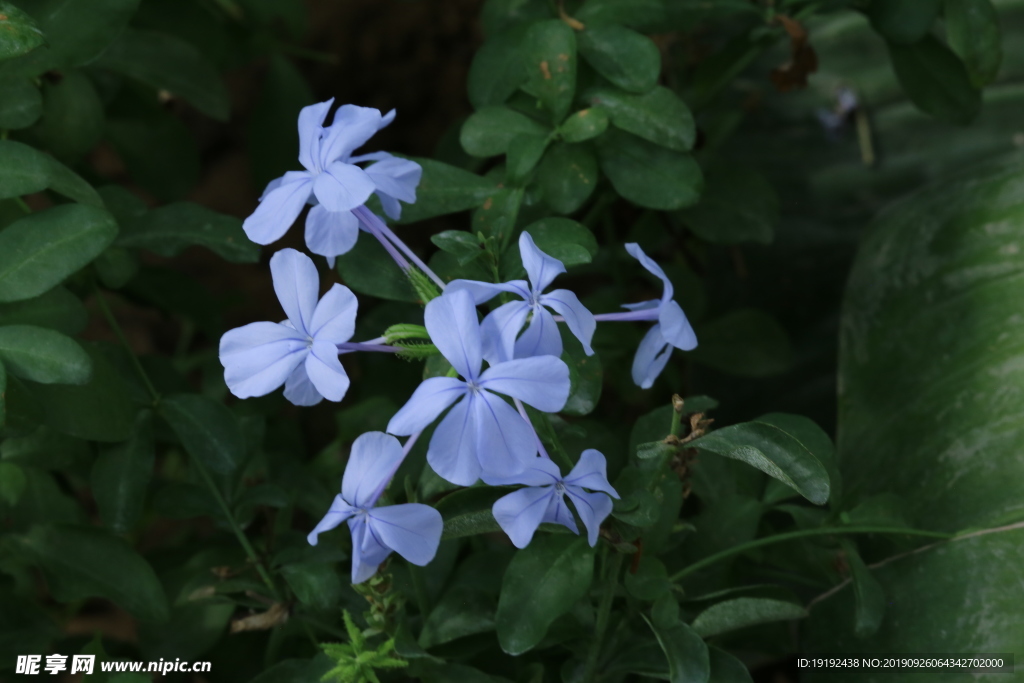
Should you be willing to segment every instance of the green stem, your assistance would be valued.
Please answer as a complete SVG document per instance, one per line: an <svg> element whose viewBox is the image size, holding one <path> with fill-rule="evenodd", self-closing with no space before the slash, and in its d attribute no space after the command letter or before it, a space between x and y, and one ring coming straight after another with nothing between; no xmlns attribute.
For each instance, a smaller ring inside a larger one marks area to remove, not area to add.
<svg viewBox="0 0 1024 683"><path fill-rule="evenodd" d="M24 213L29 214L33 213L31 207L20 197L14 197L15 203L21 208Z"/></svg>
<svg viewBox="0 0 1024 683"><path fill-rule="evenodd" d="M671 582L675 582L703 568L733 556L738 555L756 548L801 538L830 535L878 533L901 535L919 536L944 539L952 538L953 534L923 530L874 526L852 526L848 527L829 527L797 531L762 538L738 545L705 558L686 567L670 577Z"/></svg>
<svg viewBox="0 0 1024 683"><path fill-rule="evenodd" d="M593 683L596 679L597 666L605 633L609 621L611 608L615 595L615 591L618 584L618 577L625 555L614 550L606 570L605 583L598 608L595 625L595 635L588 652L583 679L584 683Z"/></svg>
<svg viewBox="0 0 1024 683"><path fill-rule="evenodd" d="M128 353L133 365L153 400L153 408L159 404L160 396L154 387L136 355L129 344L105 299L98 285L94 283L94 291L98 305L102 313L115 334Z"/></svg>

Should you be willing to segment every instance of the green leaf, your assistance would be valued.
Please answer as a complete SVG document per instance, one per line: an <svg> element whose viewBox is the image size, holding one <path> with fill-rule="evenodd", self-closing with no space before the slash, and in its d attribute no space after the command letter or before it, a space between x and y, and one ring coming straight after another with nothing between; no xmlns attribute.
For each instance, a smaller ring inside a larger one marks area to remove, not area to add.
<svg viewBox="0 0 1024 683"><path fill-rule="evenodd" d="M478 589L456 585L451 587L433 608L424 623L418 643L424 648L429 648L467 636L495 630L495 604L493 598Z"/></svg>
<svg viewBox="0 0 1024 683"><path fill-rule="evenodd" d="M569 266L590 263L598 250L597 240L589 229L579 222L565 218L551 217L541 219L525 227L523 231L529 233L538 247L544 252Z"/></svg>
<svg viewBox="0 0 1024 683"><path fill-rule="evenodd" d="M336 608L342 597L343 586L335 567L329 563L300 563L283 565L280 572L299 601L313 610L324 611Z"/></svg>
<svg viewBox="0 0 1024 683"><path fill-rule="evenodd" d="M189 454L213 471L226 474L232 472L242 464L245 456L245 447L238 419L226 406L205 396L194 394L175 394L161 399L160 413L171 427Z"/></svg>
<svg viewBox="0 0 1024 683"><path fill-rule="evenodd" d="M192 133L178 118L163 110L155 110L143 116L113 117L107 120L105 132L107 138L123 161L131 178L143 188L164 202L181 199L191 191L198 181L201 173L201 163L198 145Z"/></svg>
<svg viewBox="0 0 1024 683"><path fill-rule="evenodd" d="M108 447L102 450L93 464L90 478L93 496L99 509L100 516L107 527L116 533L128 533L142 516L148 485L152 475L155 459L155 451L151 411L142 411L136 418L130 439L124 443Z"/></svg>
<svg viewBox="0 0 1024 683"><path fill-rule="evenodd" d="M149 563L122 540L98 529L72 525L37 525L19 539L20 545L47 576L49 587L57 599L66 602L92 597L107 598L142 621L165 621L169 616L169 606L162 586Z"/></svg>
<svg viewBox="0 0 1024 683"><path fill-rule="evenodd" d="M189 246L198 245L206 247L228 261L238 263L258 263L260 248L246 237L240 219L216 212L191 202L177 202L147 212L125 226L116 242L121 247L144 248L166 257L176 255Z"/></svg>
<svg viewBox="0 0 1024 683"><path fill-rule="evenodd" d="M821 505L828 501L830 491L830 483L827 469L812 448L820 450L820 435L809 439L804 430L796 431L786 415L769 414L750 422L742 423L714 431L690 443L694 447L729 458L742 461L789 485L813 503ZM811 430L806 420L800 427L814 434L821 429Z"/></svg>
<svg viewBox="0 0 1024 683"><path fill-rule="evenodd" d="M709 637L759 624L800 619L807 616L806 610L800 605L788 601L765 598L740 597L715 604L697 615L692 624L694 631L702 637Z"/></svg>
<svg viewBox="0 0 1024 683"><path fill-rule="evenodd" d="M417 201L413 204L404 206L402 219L398 223L410 223L441 215L459 212L481 206L496 190L496 185L487 179L460 168L429 159L410 158L421 165L423 173L417 192Z"/></svg>
<svg viewBox="0 0 1024 683"><path fill-rule="evenodd" d="M37 297L16 302L0 304L0 325L31 325L52 329L67 335L76 335L84 329L87 323L88 315L81 301L64 287L57 287Z"/></svg>
<svg viewBox="0 0 1024 683"><path fill-rule="evenodd" d="M990 0L945 0L944 8L945 26L949 45L964 63L972 83L975 87L980 88L994 81L998 74L1003 57L1002 38L997 11Z"/></svg>
<svg viewBox="0 0 1024 683"><path fill-rule="evenodd" d="M372 235L364 233L353 249L337 258L336 269L343 283L356 292L390 300L412 302L419 301L419 297L414 290L407 277L379 242Z"/></svg>
<svg viewBox="0 0 1024 683"><path fill-rule="evenodd" d="M788 335L775 318L763 311L752 309L738 309L707 323L699 324L694 328L699 342L698 347L687 354L694 361L739 377L768 377L784 373L793 366L794 354Z"/></svg>
<svg viewBox="0 0 1024 683"><path fill-rule="evenodd" d="M248 683L294 683L301 681L320 682L322 678L332 667L332 660L321 654L312 660L286 659L278 662L255 677Z"/></svg>
<svg viewBox="0 0 1024 683"><path fill-rule="evenodd" d="M889 44L889 51L894 71L911 101L921 110L940 121L960 125L966 125L975 119L981 108L981 93L972 84L964 63L947 47L931 34L920 41L910 45Z"/></svg>
<svg viewBox="0 0 1024 683"><path fill-rule="evenodd" d="M44 408L47 424L55 430L80 438L98 441L124 441L130 437L133 423L137 410L130 396L129 388L95 342L83 342L82 346L89 355L93 369L92 376L88 383L80 386L64 385L32 385L32 391Z"/></svg>
<svg viewBox="0 0 1024 683"><path fill-rule="evenodd" d="M488 0L484 3L481 13L480 21L485 33L489 37L514 28L520 25L540 19L550 18L551 14L549 7L544 0Z"/></svg>
<svg viewBox="0 0 1024 683"><path fill-rule="evenodd" d="M296 167L296 152L300 146L296 123L301 108L313 103L315 99L301 72L284 55L271 54L269 67L260 95L250 116L247 131L247 150L253 174L253 181L257 187L263 188L271 181Z"/></svg>
<svg viewBox="0 0 1024 683"><path fill-rule="evenodd" d="M556 142L549 149L538 166L537 180L542 192L545 203L558 213L569 214L578 210L590 197L597 185L599 178L597 158L591 146ZM568 120L574 120L576 115Z"/></svg>
<svg viewBox="0 0 1024 683"><path fill-rule="evenodd" d="M538 137L545 136L551 131L548 127L518 111L499 105L484 107L470 116L463 125L460 134L460 141L464 150L471 155L479 157L488 157L508 153L514 139L523 134Z"/></svg>
<svg viewBox="0 0 1024 683"><path fill-rule="evenodd" d="M464 265L476 259L485 252L477 236L465 231L453 230L447 230L431 236L431 242L444 251L456 257L460 265Z"/></svg>
<svg viewBox="0 0 1024 683"><path fill-rule="evenodd" d="M597 24L577 33L577 38L580 55L599 73L620 88L630 92L644 93L656 86L661 70L661 55L659 49L650 38L618 24Z"/></svg>
<svg viewBox="0 0 1024 683"><path fill-rule="evenodd" d="M12 462L0 461L0 501L12 507L18 503L27 485L26 475L20 466ZM0 390L2 390L4 382L2 366L0 366ZM0 410L2 410L2 399L0 399Z"/></svg>
<svg viewBox="0 0 1024 683"><path fill-rule="evenodd" d="M496 624L499 643L505 652L516 655L529 651L541 641L554 620L571 609L574 603L588 593L593 575L594 553L584 538L577 538L567 543L563 535L537 535L528 547L516 553L504 575L496 617Z"/></svg>
<svg viewBox="0 0 1024 683"><path fill-rule="evenodd" d="M102 208L103 204L98 194L89 184L72 171L52 158L27 145L9 140L0 140L0 199L35 193L49 188L75 201Z"/></svg>
<svg viewBox="0 0 1024 683"><path fill-rule="evenodd" d="M444 521L443 540L499 531L500 527L494 518L491 509L497 499L511 492L509 487L482 487L471 487L454 492L444 497L435 506Z"/></svg>
<svg viewBox="0 0 1024 683"><path fill-rule="evenodd" d="M731 164L714 166L707 172L705 189L697 204L678 213L678 218L695 234L702 239L713 244L732 245L748 242L770 244L774 238L774 231L780 216L779 201L771 184L759 173L748 167Z"/></svg>
<svg viewBox="0 0 1024 683"><path fill-rule="evenodd" d="M517 219L525 194L523 188L503 188L494 192L473 212L471 225L474 233L479 232L483 234L485 238L495 238L502 246L513 234Z"/></svg>
<svg viewBox="0 0 1024 683"><path fill-rule="evenodd" d="M703 180L699 165L690 155L667 149L625 132L611 129L597 139L600 167L620 195L631 202L644 207L662 210L672 210L684 208L697 202L703 187Z"/></svg>
<svg viewBox="0 0 1024 683"><path fill-rule="evenodd" d="M91 375L91 365L89 357L74 340L58 332L45 328L28 325L8 325L0 327L0 359L10 373L21 378L46 384L71 384L80 385L86 383Z"/></svg>
<svg viewBox="0 0 1024 683"><path fill-rule="evenodd" d="M6 403L7 383L7 372L5 367L0 362L0 429L2 429L6 426L7 418L7 407Z"/></svg>
<svg viewBox="0 0 1024 683"><path fill-rule="evenodd" d="M659 86L642 95L630 93L611 87L595 88L587 91L585 98L587 102L606 111L612 123L616 127L645 139L662 147L680 152L690 151L694 143L696 134L694 119L688 107L676 94L667 88Z"/></svg>
<svg viewBox="0 0 1024 683"><path fill-rule="evenodd" d="M27 128L37 121L42 114L43 102L39 89L30 79L22 77L0 79L0 128L14 130ZM3 29L4 23L0 21L0 36L4 33ZM0 37L0 54L3 50L3 41ZM0 2L0 14L4 4Z"/></svg>
<svg viewBox="0 0 1024 683"><path fill-rule="evenodd" d="M663 563L655 557L645 554L641 557L635 573L632 569L624 574L624 582L627 592L637 599L648 601L652 601L672 591L672 586L669 580L667 571Z"/></svg>
<svg viewBox="0 0 1024 683"><path fill-rule="evenodd" d="M866 638L875 634L881 626L886 611L886 599L881 585L864 562L853 543L843 538L841 542L850 571L854 595L854 633L859 638Z"/></svg>
<svg viewBox="0 0 1024 683"><path fill-rule="evenodd" d="M0 302L18 301L38 296L55 286L98 256L117 236L117 226L112 216L104 210L80 204L70 204L53 207L27 216L13 223L0 233Z"/></svg>
<svg viewBox="0 0 1024 683"><path fill-rule="evenodd" d="M709 654L710 676L707 683L754 683L747 667L738 659L725 651L715 647L708 647Z"/></svg>
<svg viewBox="0 0 1024 683"><path fill-rule="evenodd" d="M154 88L182 98L210 117L222 121L227 121L230 114L230 104L226 88L220 76L215 69L194 46L174 36L154 31L127 29L113 42L96 63L100 67L122 74Z"/></svg>
<svg viewBox="0 0 1024 683"><path fill-rule="evenodd" d="M670 683L701 683L709 680L710 670L709 654L707 646L696 632L680 620L667 625L654 621L645 614L641 614L654 633L668 661Z"/></svg>
<svg viewBox="0 0 1024 683"><path fill-rule="evenodd" d="M39 469L58 470L72 467L91 458L92 451L88 443L46 428L42 426L26 436L8 437L0 446L0 455L3 459Z"/></svg>
<svg viewBox="0 0 1024 683"><path fill-rule="evenodd" d="M527 76L525 90L536 97L548 111L554 123L562 122L568 112L575 93L577 62L575 33L567 24L559 19L548 19L532 24L525 35L522 50Z"/></svg>
<svg viewBox="0 0 1024 683"><path fill-rule="evenodd" d="M667 29L666 22L669 18L669 8L676 5L680 9L690 9L689 5L702 6L702 3L668 3L663 0L588 0L575 12L574 17L588 26L604 24L622 24L638 30L653 32ZM714 6L724 4L729 0L719 0Z"/></svg>
<svg viewBox="0 0 1024 683"><path fill-rule="evenodd" d="M590 414L596 408L601 396L603 385L603 368L598 354L586 356L581 344L566 326L560 326L560 332L563 342L563 352L561 358L569 366L571 386L569 396L560 413L568 415L579 416Z"/></svg>
<svg viewBox="0 0 1024 683"><path fill-rule="evenodd" d="M7 60L29 52L43 43L45 39L43 33L37 26L35 21L28 14L6 1L0 1L0 56L0 60Z"/></svg>
<svg viewBox="0 0 1024 683"><path fill-rule="evenodd" d="M467 79L467 91L470 102L475 110L504 103L525 81L527 76L520 45L524 31L512 31L487 40L474 55Z"/></svg>
<svg viewBox="0 0 1024 683"><path fill-rule="evenodd" d="M608 128L609 118L607 113L602 107L592 107L578 111L566 119L557 131L565 142L574 143L582 142L593 138L604 132Z"/></svg>
<svg viewBox="0 0 1024 683"><path fill-rule="evenodd" d="M514 137L507 152L506 169L506 175L511 184L521 184L538 164L552 138L550 133L542 134L521 134Z"/></svg>
<svg viewBox="0 0 1024 683"><path fill-rule="evenodd" d="M77 160L95 147L103 135L105 117L103 103L91 80L80 71L74 70L64 73L58 82L45 81L43 88L43 103L42 118L36 130L44 147L60 159Z"/></svg>
<svg viewBox="0 0 1024 683"><path fill-rule="evenodd" d="M872 0L867 12L873 28L889 42L905 44L916 43L926 36L942 8L943 0Z"/></svg>

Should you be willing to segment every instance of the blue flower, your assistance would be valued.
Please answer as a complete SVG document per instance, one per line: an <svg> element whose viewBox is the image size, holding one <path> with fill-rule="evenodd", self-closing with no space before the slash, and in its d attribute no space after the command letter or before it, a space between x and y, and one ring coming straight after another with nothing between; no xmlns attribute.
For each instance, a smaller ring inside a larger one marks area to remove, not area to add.
<svg viewBox="0 0 1024 683"><path fill-rule="evenodd" d="M506 495L494 503L492 512L497 522L518 548L527 547L540 523L546 522L560 524L568 528L574 533L580 533L565 498L570 499L588 531L588 541L591 546L596 545L600 524L612 511L612 502L609 496L618 499L619 495L607 480L605 457L596 449L587 449L567 477L562 478L558 466L546 458L538 458L521 473L513 477L493 480L493 484L525 484L527 487ZM602 492L592 493L583 489Z"/></svg>
<svg viewBox="0 0 1024 683"><path fill-rule="evenodd" d="M564 406L570 391L569 369L564 362L554 356L541 356L497 363L482 372L482 340L473 300L467 291L457 291L434 299L425 307L425 324L433 343L464 380L451 377L438 377L425 380L389 422L387 432L398 435L411 435L427 427L448 407L452 408L435 429L428 448L427 459L437 474L456 485L469 486L482 476L486 482L492 476L509 476L521 471L538 451L532 427L515 409L496 394L502 394L518 399L544 412L555 412Z"/></svg>
<svg viewBox="0 0 1024 683"><path fill-rule="evenodd" d="M362 435L353 442L351 453L342 481L341 494L336 496L328 512L306 538L311 545L318 545L318 535L347 521L352 535L353 556L351 572L352 583L359 583L371 577L392 550L419 567L428 564L435 556L443 529L443 521L439 512L430 506L415 503L375 507L385 488L406 455L396 438L380 432L370 432Z"/></svg>
<svg viewBox="0 0 1024 683"><path fill-rule="evenodd" d="M353 336L358 299L347 287L335 283L318 302L319 276L311 258L293 249L282 249L271 258L270 265L275 291L288 317L283 323L256 322L231 330L223 335L220 342L220 360L225 369L225 380L231 392L239 398L262 396L285 384L284 396L295 405L313 406L325 397L332 401L341 401L349 386L349 379L339 360L337 344L346 342Z"/></svg>
<svg viewBox="0 0 1024 683"><path fill-rule="evenodd" d="M484 357L490 362L544 355L560 356L564 347L555 320L548 308L561 315L571 331L582 344L587 355L594 355L591 342L596 326L594 316L570 290L560 289L544 294L545 290L558 275L566 271L562 262L542 252L535 244L531 236L523 232L519 241L521 257L530 282L517 280L501 284L493 284L468 280L453 280L445 293L463 290L471 293L477 305L486 302L502 292L509 292L521 297L522 301L509 302L492 311L483 321ZM529 316L531 322L524 334L518 336Z"/></svg>
<svg viewBox="0 0 1024 683"><path fill-rule="evenodd" d="M639 345L632 367L632 378L637 385L645 389L650 388L667 363L673 347L688 351L697 347L697 338L685 314L677 302L672 299L674 291L672 284L658 264L648 257L636 243L629 243L624 246L628 253L639 261L644 268L662 280L664 288L661 299L622 306L638 314L632 319L658 321L648 332Z"/></svg>
<svg viewBox="0 0 1024 683"><path fill-rule="evenodd" d="M308 201L314 204L306 218L305 233L307 247L314 253L332 258L350 250L357 242L360 220L351 212L364 204L371 194L376 193L389 217L398 218L401 212L399 201L414 202L422 170L418 164L381 152L352 156L353 152L394 119L394 110L382 117L379 110L344 104L336 112L331 126L324 128L322 124L334 99L301 109L298 122L300 142L299 161L306 171L290 171L268 185L255 212L244 221L243 228L251 240L259 244L268 244L280 238L293 223ZM355 164L371 161L375 162L365 170Z"/></svg>

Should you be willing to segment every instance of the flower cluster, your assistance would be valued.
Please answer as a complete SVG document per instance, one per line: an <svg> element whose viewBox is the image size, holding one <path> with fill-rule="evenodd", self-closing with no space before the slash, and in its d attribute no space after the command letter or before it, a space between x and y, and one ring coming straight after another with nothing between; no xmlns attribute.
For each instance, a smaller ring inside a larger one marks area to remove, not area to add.
<svg viewBox="0 0 1024 683"><path fill-rule="evenodd" d="M424 325L432 345L453 368L448 376L425 379L387 424L387 434L371 431L354 440L339 495L307 540L315 545L320 534L347 521L352 535L352 582L367 580L392 551L419 566L433 559L444 528L436 509L419 503L377 506L389 482L423 430L439 419L427 449L427 462L439 476L456 485L522 485L493 504L492 515L517 548L527 546L541 522L560 524L578 534L577 517L583 524L592 547L618 493L607 480L605 458L598 450L586 449L566 477L548 456L524 406L550 414L562 409L571 393L570 371L564 360L559 323L563 323L589 356L598 321L655 321L637 350L631 375L638 386L649 388L664 368L672 349L692 350L698 342L663 270L635 244L626 245L627 252L664 283L662 298L624 306L627 312L593 315L570 289L546 290L565 269L562 262L541 250L529 233L521 233L518 247L528 279L497 283L457 280L445 285L364 203L375 193L388 217L399 218L402 202L414 202L422 170L416 163L381 152L352 156L372 135L395 119L393 114L351 105L339 107L330 126L323 125L332 105L330 101L304 108L299 117L301 171L291 172L271 183L244 227L251 240L264 245L282 237L307 204L306 243L311 252L333 259L353 248L360 228L374 235L408 274L416 266L444 290L425 304ZM230 392L241 398L266 395L284 384L284 396L296 406L343 400L350 383L339 356L353 352L402 352L382 338L352 343L358 304L350 289L336 283L320 298L320 278L312 259L292 249L282 249L270 261L274 287L287 319L281 323L257 322L227 332L220 342L220 357ZM477 309L500 296L506 300L479 319ZM394 436L409 436L403 447Z"/></svg>

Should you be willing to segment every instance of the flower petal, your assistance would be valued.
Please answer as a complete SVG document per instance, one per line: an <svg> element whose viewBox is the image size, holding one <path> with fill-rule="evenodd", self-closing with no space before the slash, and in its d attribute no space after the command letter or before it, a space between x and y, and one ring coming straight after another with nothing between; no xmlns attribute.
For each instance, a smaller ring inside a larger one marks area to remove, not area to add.
<svg viewBox="0 0 1024 683"><path fill-rule="evenodd" d="M443 528L443 521L440 513L435 509L427 505L412 503L375 508L368 513L369 525L379 539L394 551L413 564L421 566L428 564L436 554Z"/></svg>
<svg viewBox="0 0 1024 683"><path fill-rule="evenodd" d="M425 324L432 342L461 376L468 380L477 378L482 362L482 341L476 310L472 299L466 291L456 291L433 299L426 305L424 315Z"/></svg>
<svg viewBox="0 0 1024 683"><path fill-rule="evenodd" d="M649 389L663 370L668 361L673 347L667 342L661 333L660 324L654 324L644 337L638 347L632 367L632 378L635 384L644 389Z"/></svg>
<svg viewBox="0 0 1024 683"><path fill-rule="evenodd" d="M335 283L321 299L316 306L311 320L310 331L315 340L323 340L336 344L348 341L353 335L358 306L358 300L350 289L342 285Z"/></svg>
<svg viewBox="0 0 1024 683"><path fill-rule="evenodd" d="M286 233L301 212L313 190L314 184L308 174L304 174L303 178L290 183L282 184L267 193L254 211L243 223L243 229L250 240L258 244L265 245L274 242Z"/></svg>
<svg viewBox="0 0 1024 683"><path fill-rule="evenodd" d="M382 118L379 110L372 108L349 104L339 107L334 116L332 124L325 129L320 151L320 162L324 168L338 160L347 160L351 153L367 142L382 127Z"/></svg>
<svg viewBox="0 0 1024 683"><path fill-rule="evenodd" d="M531 310L530 305L524 301L513 301L500 306L485 317L480 328L482 340L482 352L485 359L492 365L511 360L513 356L517 338Z"/></svg>
<svg viewBox="0 0 1024 683"><path fill-rule="evenodd" d="M684 312L676 301L672 300L662 305L659 315L659 320L662 336L675 347L685 351L693 350L698 344L695 333Z"/></svg>
<svg viewBox="0 0 1024 683"><path fill-rule="evenodd" d="M319 288L319 276L315 266L309 257L291 248L287 248L276 252L270 260L270 265L275 292L292 326L304 336L312 336L309 331L311 320L317 304Z"/></svg>
<svg viewBox="0 0 1024 683"><path fill-rule="evenodd" d="M556 412L563 407L569 395L570 383L568 366L558 358L551 356L538 356L530 358L518 359L494 365L483 372L478 383L487 390L517 398L543 412Z"/></svg>
<svg viewBox="0 0 1024 683"><path fill-rule="evenodd" d="M513 357L519 359L537 356L550 356L559 357L564 349L557 325L551 313L541 306L533 308L533 314L530 324L522 335L515 341Z"/></svg>
<svg viewBox="0 0 1024 683"><path fill-rule="evenodd" d="M361 434L352 444L349 458L342 481L342 496L354 506L365 509L374 505L404 459L402 446L395 437L377 431Z"/></svg>
<svg viewBox="0 0 1024 683"><path fill-rule="evenodd" d="M225 381L233 395L242 398L266 395L283 384L296 366L301 364L307 352L307 344L294 330L280 324L268 322L257 322L231 330L222 336L220 344L220 361L224 367Z"/></svg>
<svg viewBox="0 0 1024 683"><path fill-rule="evenodd" d="M497 500L492 507L492 513L501 528L508 535L514 546L521 549L529 544L548 508L551 498L555 496L553 485L544 487L528 487L509 494Z"/></svg>
<svg viewBox="0 0 1024 683"><path fill-rule="evenodd" d="M524 232L520 235L519 244L522 261L532 287L533 292L540 293L544 291L558 275L565 272L565 268L562 262L544 253L537 247L529 233Z"/></svg>
<svg viewBox="0 0 1024 683"><path fill-rule="evenodd" d="M373 192L375 188L373 182L362 169L357 166L341 161L334 161L323 172L316 176L313 187L313 191L318 201L330 211L335 212L350 211L364 204Z"/></svg>
<svg viewBox="0 0 1024 683"><path fill-rule="evenodd" d="M314 340L311 351L306 358L305 365L306 372L317 391L330 401L342 401L350 385L350 381L339 359L337 348L333 342L322 340Z"/></svg>
<svg viewBox="0 0 1024 683"><path fill-rule="evenodd" d="M488 301L503 292L510 292L524 299L530 299L529 283L524 280L516 280L504 283L487 283L478 281L462 279L451 280L445 290L446 295L462 290L469 292L477 306Z"/></svg>
<svg viewBox="0 0 1024 683"><path fill-rule="evenodd" d="M499 397L487 391L481 391L474 397L473 406L476 435L474 455L480 463L481 475L488 478L513 476L532 463L537 452L537 445L532 428L515 409Z"/></svg>
<svg viewBox="0 0 1024 683"><path fill-rule="evenodd" d="M565 289L558 289L540 297L540 304L549 307L564 318L566 324L575 337L580 341L587 355L593 355L594 353L591 343L597 324L593 314L582 304L574 293Z"/></svg>
<svg viewBox="0 0 1024 683"><path fill-rule="evenodd" d="M385 214L393 220L397 220L401 218L401 205L398 200L383 192L378 191L374 192L380 201Z"/></svg>
<svg viewBox="0 0 1024 683"><path fill-rule="evenodd" d="M537 486L552 486L561 480L561 474L557 465L549 459L544 457L535 457L522 471L506 477L490 476L483 477L486 484L494 486L516 485Z"/></svg>
<svg viewBox="0 0 1024 683"><path fill-rule="evenodd" d="M471 486L480 476L481 467L477 455L477 439L475 413L472 405L480 400L476 397L470 396L456 403L435 429L428 447L427 460L434 471L445 480L461 486Z"/></svg>
<svg viewBox="0 0 1024 683"><path fill-rule="evenodd" d="M307 536L307 540L309 544L314 546L318 544L318 538L319 534L335 528L350 518L356 513L356 509L346 503L341 495L336 495L329 510L322 519Z"/></svg>
<svg viewBox="0 0 1024 683"><path fill-rule="evenodd" d="M294 405L306 407L316 405L322 401L323 397L312 383L306 371L305 363L299 363L289 376L285 384L284 397Z"/></svg>
<svg viewBox="0 0 1024 683"><path fill-rule="evenodd" d="M400 436L409 435L420 431L428 426L449 406L464 395L467 390L466 383L456 378L444 377L436 377L425 380L420 384L406 403L391 419L387 426L387 432Z"/></svg>
<svg viewBox="0 0 1024 683"><path fill-rule="evenodd" d="M359 233L359 221L350 211L340 212L332 212L326 209L321 203L310 209L305 222L305 239L308 249L313 253L330 258L346 253L352 249L357 241Z"/></svg>
<svg viewBox="0 0 1024 683"><path fill-rule="evenodd" d="M422 168L417 162L388 155L388 157L378 161L365 169L367 174L374 182L378 191L407 203L414 203L416 199L416 189L422 177Z"/></svg>
<svg viewBox="0 0 1024 683"><path fill-rule="evenodd" d="M575 534L579 534L578 527L571 511L566 504L564 496L557 496L551 500L543 518L542 522L557 524L564 526Z"/></svg>
<svg viewBox="0 0 1024 683"><path fill-rule="evenodd" d="M352 537L353 554L352 561L351 580L353 584L360 583L372 577L377 571L381 563L390 555L391 551L374 532L373 528L369 524L368 515L358 515L348 521Z"/></svg>
<svg viewBox="0 0 1024 683"><path fill-rule="evenodd" d="M331 98L327 101L305 107L300 111L298 119L299 145L299 161L303 167L311 171L319 171L319 162L321 143L321 138L323 131L322 125L335 99Z"/></svg>
<svg viewBox="0 0 1024 683"><path fill-rule="evenodd" d="M566 494L572 501L577 513L587 529L588 533L588 541L591 547L596 545L601 523L611 513L613 506L612 500L605 493L589 493L578 487L566 486Z"/></svg>
<svg viewBox="0 0 1024 683"><path fill-rule="evenodd" d="M594 449L587 449L582 452L580 459L569 474L564 479L564 484L605 492L618 500L619 496L607 479L606 468L606 460L602 453Z"/></svg>
<svg viewBox="0 0 1024 683"><path fill-rule="evenodd" d="M639 261L644 268L657 277L662 280L664 287L661 300L663 303L672 299L674 292L672 283L658 264L646 255L637 243L627 243L625 247L628 253Z"/></svg>

